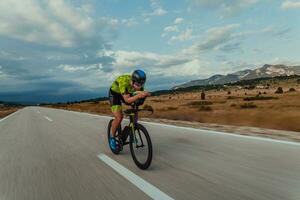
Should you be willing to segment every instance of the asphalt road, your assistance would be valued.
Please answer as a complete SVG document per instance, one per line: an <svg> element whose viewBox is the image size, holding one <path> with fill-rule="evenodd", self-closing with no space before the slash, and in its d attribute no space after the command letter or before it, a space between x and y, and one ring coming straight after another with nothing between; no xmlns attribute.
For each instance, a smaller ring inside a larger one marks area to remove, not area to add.
<svg viewBox="0 0 300 200"><path fill-rule="evenodd" d="M122 154L116 156L111 153L107 145L106 130L109 118L99 116L38 107L27 107L0 121L0 200L21 199L29 200L70 199L152 199L145 191L150 189L148 184L156 188L157 199L162 199L167 197L171 199L246 200L300 200L300 145L296 143L289 143L217 133L207 131L144 123L150 134L153 143L154 153L152 165L146 172L137 168L131 158L128 145ZM106 157L129 171L122 171L123 175L115 171L112 166L99 159L99 155ZM129 176L135 181L144 180L136 185L129 181ZM162 192L166 196L159 196Z"/></svg>

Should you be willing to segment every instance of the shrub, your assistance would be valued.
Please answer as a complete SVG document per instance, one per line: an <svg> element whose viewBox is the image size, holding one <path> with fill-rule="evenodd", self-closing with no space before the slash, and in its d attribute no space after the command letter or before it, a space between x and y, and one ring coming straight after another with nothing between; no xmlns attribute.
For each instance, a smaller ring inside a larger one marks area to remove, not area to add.
<svg viewBox="0 0 300 200"><path fill-rule="evenodd" d="M203 90L201 93L201 100L205 100L205 92Z"/></svg>
<svg viewBox="0 0 300 200"><path fill-rule="evenodd" d="M295 88L291 88L290 87L289 92L295 92L297 90Z"/></svg>
<svg viewBox="0 0 300 200"><path fill-rule="evenodd" d="M278 97L266 96L255 96L253 97L246 97L242 100L247 101L262 100L267 100L278 99Z"/></svg>
<svg viewBox="0 0 300 200"><path fill-rule="evenodd" d="M274 92L277 94L282 94L283 92L283 91L282 87L278 87L276 91Z"/></svg>
<svg viewBox="0 0 300 200"><path fill-rule="evenodd" d="M191 102L185 105L193 106L206 105L210 105L214 104L210 101L194 101L192 102Z"/></svg>
<svg viewBox="0 0 300 200"><path fill-rule="evenodd" d="M152 106L147 104L146 103L143 107L143 109L149 110L153 110Z"/></svg>
<svg viewBox="0 0 300 200"><path fill-rule="evenodd" d="M230 95L231 95L231 91L228 91L227 94Z"/></svg>
<svg viewBox="0 0 300 200"><path fill-rule="evenodd" d="M238 99L242 97L232 96L228 96L227 99Z"/></svg>
<svg viewBox="0 0 300 200"><path fill-rule="evenodd" d="M258 107L252 102L248 102L250 103L247 103L240 105L240 108L243 109L250 109Z"/></svg>
<svg viewBox="0 0 300 200"><path fill-rule="evenodd" d="M167 107L167 110L177 110L179 108L175 107Z"/></svg>
<svg viewBox="0 0 300 200"><path fill-rule="evenodd" d="M247 89L251 90L255 89L256 86L254 85L250 85L247 87L244 88Z"/></svg>
<svg viewBox="0 0 300 200"><path fill-rule="evenodd" d="M237 105L234 103L229 106L234 107Z"/></svg>
<svg viewBox="0 0 300 200"><path fill-rule="evenodd" d="M209 106L200 106L198 109L198 111L212 111L212 108Z"/></svg>
<svg viewBox="0 0 300 200"><path fill-rule="evenodd" d="M150 101L154 102L163 102L163 100L159 99L154 99Z"/></svg>

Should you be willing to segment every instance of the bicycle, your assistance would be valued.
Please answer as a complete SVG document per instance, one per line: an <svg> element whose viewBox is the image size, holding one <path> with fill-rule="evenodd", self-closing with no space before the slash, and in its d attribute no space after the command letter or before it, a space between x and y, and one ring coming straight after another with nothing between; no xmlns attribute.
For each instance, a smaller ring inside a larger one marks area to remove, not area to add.
<svg viewBox="0 0 300 200"><path fill-rule="evenodd" d="M132 104L130 109L125 110L123 113L125 116L129 116L129 124L122 129L121 124L117 130L118 135L117 135L119 143L118 148L114 149L110 146L110 142L109 142L111 135L112 137L111 131L111 127L113 119L111 119L108 125L108 143L112 152L115 154L119 154L123 150L123 146L130 144L130 150L132 158L135 163L139 168L144 170L148 168L152 161L152 143L150 137L146 128L141 124L137 122L136 117L137 113L141 111L149 111L153 113L152 107L147 108L139 109L139 107L142 103L137 102ZM143 159L139 156L142 154L146 154L145 158ZM129 140L128 138L129 135Z"/></svg>

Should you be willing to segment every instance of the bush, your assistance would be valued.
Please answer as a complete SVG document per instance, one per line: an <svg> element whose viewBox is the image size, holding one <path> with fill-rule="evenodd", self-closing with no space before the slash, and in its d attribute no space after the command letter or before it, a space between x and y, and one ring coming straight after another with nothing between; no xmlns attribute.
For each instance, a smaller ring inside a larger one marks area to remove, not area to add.
<svg viewBox="0 0 300 200"><path fill-rule="evenodd" d="M163 102L163 100L159 99L154 99L150 101L154 102Z"/></svg>
<svg viewBox="0 0 300 200"><path fill-rule="evenodd" d="M205 92L203 90L201 93L201 100L205 100Z"/></svg>
<svg viewBox="0 0 300 200"><path fill-rule="evenodd" d="M228 96L227 99L238 99L243 97L232 96Z"/></svg>
<svg viewBox="0 0 300 200"><path fill-rule="evenodd" d="M185 105L193 106L206 105L212 105L213 103L209 101L193 101L195 102L191 102Z"/></svg>
<svg viewBox="0 0 300 200"><path fill-rule="evenodd" d="M274 92L277 94L282 94L283 92L283 91L282 87L278 87L276 91Z"/></svg>
<svg viewBox="0 0 300 200"><path fill-rule="evenodd" d="M248 109L257 108L257 106L252 102L248 103L247 103L240 105L241 110L242 109Z"/></svg>
<svg viewBox="0 0 300 200"><path fill-rule="evenodd" d="M198 110L199 111L212 111L212 108L209 106L200 106Z"/></svg>
<svg viewBox="0 0 300 200"><path fill-rule="evenodd" d="M179 108L175 107L167 107L167 110L177 110Z"/></svg>
<svg viewBox="0 0 300 200"><path fill-rule="evenodd" d="M244 87L244 89L248 89L251 90L255 89L256 86L254 85L251 85Z"/></svg>
<svg viewBox="0 0 300 200"><path fill-rule="evenodd" d="M293 88L291 88L290 87L289 92L295 92L297 90Z"/></svg>
<svg viewBox="0 0 300 200"><path fill-rule="evenodd" d="M237 105L233 103L234 104L229 105L232 107L238 106Z"/></svg>
<svg viewBox="0 0 300 200"><path fill-rule="evenodd" d="M246 97L242 100L247 101L262 100L267 100L278 99L278 97L266 96L255 96L253 97Z"/></svg>
<svg viewBox="0 0 300 200"><path fill-rule="evenodd" d="M152 106L147 104L146 103L143 107L143 109L149 110L153 110Z"/></svg>
<svg viewBox="0 0 300 200"><path fill-rule="evenodd" d="M230 95L231 95L231 91L228 91L227 94Z"/></svg>

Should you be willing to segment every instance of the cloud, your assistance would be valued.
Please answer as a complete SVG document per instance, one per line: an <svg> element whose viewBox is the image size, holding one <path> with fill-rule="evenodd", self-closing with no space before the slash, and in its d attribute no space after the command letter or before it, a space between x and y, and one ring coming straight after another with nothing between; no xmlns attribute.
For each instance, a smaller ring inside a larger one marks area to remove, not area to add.
<svg viewBox="0 0 300 200"><path fill-rule="evenodd" d="M182 18L176 18L173 23L176 24L180 24L185 20Z"/></svg>
<svg viewBox="0 0 300 200"><path fill-rule="evenodd" d="M202 60L198 57L190 57L184 54L179 53L175 54L167 55L150 52L124 51L116 51L112 53L114 55L115 61L113 64L115 71L114 69L115 76L126 72L130 72L137 68L142 68L152 76L160 76L161 78L166 77L173 77L181 78L179 77L192 78L198 76L202 76L208 72L204 70L204 66L208 63L206 61ZM159 82L152 84L161 84Z"/></svg>
<svg viewBox="0 0 300 200"><path fill-rule="evenodd" d="M228 43L222 46L218 47L217 46L217 50L220 50L224 52L229 52L234 51L240 49L241 45L241 42L239 41L236 42Z"/></svg>
<svg viewBox="0 0 300 200"><path fill-rule="evenodd" d="M161 6L157 0L150 0L150 3L152 10L151 12L145 13L142 15L148 18L154 16L163 16L167 14L168 12Z"/></svg>
<svg viewBox="0 0 300 200"><path fill-rule="evenodd" d="M128 19L122 19L121 23L122 21L122 25L123 24L128 27L131 27L137 25L138 23L134 17L132 17Z"/></svg>
<svg viewBox="0 0 300 200"><path fill-rule="evenodd" d="M190 0L194 5L208 8L212 9L216 9L221 11L223 15L223 17L231 17L239 13L243 10L253 5L259 1L257 0Z"/></svg>
<svg viewBox="0 0 300 200"><path fill-rule="evenodd" d="M153 12L143 14L144 16L148 18L152 16L162 16L168 13L167 12L167 11L162 8L157 8L152 11Z"/></svg>
<svg viewBox="0 0 300 200"><path fill-rule="evenodd" d="M279 27L269 26L261 30L261 32L262 34L271 36L280 37L284 36L290 32L291 30L291 28L285 28Z"/></svg>
<svg viewBox="0 0 300 200"><path fill-rule="evenodd" d="M297 1L293 0L294 1L288 0L286 0L282 2L281 7L281 8L285 10L292 9L300 9L300 1L298 0L299 1L295 0Z"/></svg>
<svg viewBox="0 0 300 200"><path fill-rule="evenodd" d="M130 26L135 23L133 17L122 21L115 18L95 15L93 7L87 4L81 5L74 4L70 1L57 0L53 1L23 0L25 1L9 0L2 0L0 3L0 41L1 45L0 56L0 82L1 94L24 91L29 88L32 90L25 94L30 95L33 89L42 96L51 95L52 91L42 83L56 84L56 89L63 98L68 96L62 92L71 90L67 83L73 83L75 79L77 84L72 84L72 92L84 91L88 91L92 94L98 93L100 96L99 85L107 85L106 80L112 70L112 66L113 58L104 54L100 55L98 53L108 51L112 48L111 41L117 37L117 30L120 25Z"/></svg>
<svg viewBox="0 0 300 200"><path fill-rule="evenodd" d="M178 32L179 30L177 26L173 25L172 26L168 26L164 28L164 32Z"/></svg>
<svg viewBox="0 0 300 200"><path fill-rule="evenodd" d="M31 82L27 84L27 88L23 90L18 90L10 85L5 85L11 90L6 91L0 90L0 99L5 101L22 102L36 103L43 102L62 102L88 99L106 95L107 91L102 88L98 87L98 91L106 91L104 92L96 92L97 90L90 90L83 85L73 81L51 80L44 80L36 82Z"/></svg>
<svg viewBox="0 0 300 200"><path fill-rule="evenodd" d="M145 19L144 17L144 22L148 23L152 20L148 17L146 17Z"/></svg>
<svg viewBox="0 0 300 200"><path fill-rule="evenodd" d="M192 39L193 35L192 37L192 29L186 29L186 30L182 32L178 35L177 36L173 36L170 38L169 43L170 43L177 41L182 41L180 42L185 41Z"/></svg>
<svg viewBox="0 0 300 200"><path fill-rule="evenodd" d="M165 27L162 34L161 33L161 37L165 37L172 32L178 32L179 30L178 26L176 25L173 25Z"/></svg>
<svg viewBox="0 0 300 200"><path fill-rule="evenodd" d="M76 7L61 0L50 1L26 0L22 1L12 0L2 0L0 3L0 35L6 36L13 38L44 45L48 45L64 47L92 46L103 43L104 38L102 34L110 28L106 21L105 21L91 17L91 13L86 9L86 5Z"/></svg>
<svg viewBox="0 0 300 200"><path fill-rule="evenodd" d="M173 24L164 28L163 33L161 35L162 37L166 37L168 35L173 32L179 32L179 30L178 25L182 23L185 20L182 18L176 18L173 22ZM188 29L182 32L178 35L176 36L172 36L168 41L169 45L170 44L176 41L183 41L191 39L192 35L191 36L192 30L190 29Z"/></svg>
<svg viewBox="0 0 300 200"><path fill-rule="evenodd" d="M1 70L2 68L2 66L0 66L0 80L5 78L6 76L6 74Z"/></svg>
<svg viewBox="0 0 300 200"><path fill-rule="evenodd" d="M200 41L193 45L188 48L184 49L183 52L191 54L196 54L200 52L213 50L217 50L222 49L221 46L243 36L243 33L235 33L235 30L241 25L237 24L230 24L224 26L218 27L214 27L207 30L204 37Z"/></svg>

